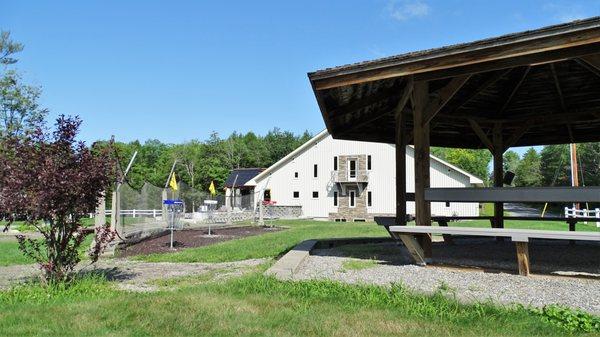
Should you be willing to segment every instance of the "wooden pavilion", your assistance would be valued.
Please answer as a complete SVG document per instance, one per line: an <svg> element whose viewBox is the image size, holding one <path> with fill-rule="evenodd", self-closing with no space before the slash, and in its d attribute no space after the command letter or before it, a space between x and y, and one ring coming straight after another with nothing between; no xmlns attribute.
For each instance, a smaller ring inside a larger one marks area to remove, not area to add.
<svg viewBox="0 0 600 337"><path fill-rule="evenodd" d="M467 43L410 53L317 71L308 74L327 129L334 138L396 144L396 225L406 225L406 189L405 150L407 143L415 146L415 183L416 225L427 226L431 224L430 201L476 201L495 201L493 227L503 228L503 201L600 201L600 188L524 189L503 187L503 154L509 147L588 142L600 142L600 16L588 19ZM487 149L493 153L493 189L451 191L429 188L429 160L430 146L477 149ZM423 242L426 255L431 243Z"/></svg>

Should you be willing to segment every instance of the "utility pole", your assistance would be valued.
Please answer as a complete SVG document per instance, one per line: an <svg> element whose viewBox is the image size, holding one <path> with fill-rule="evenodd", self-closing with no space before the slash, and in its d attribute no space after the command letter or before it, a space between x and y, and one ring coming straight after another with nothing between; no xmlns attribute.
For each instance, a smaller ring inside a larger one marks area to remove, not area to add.
<svg viewBox="0 0 600 337"><path fill-rule="evenodd" d="M578 187L579 185L578 169L577 154L576 144L571 142L570 146L570 150L571 172L571 182L573 187ZM575 210L579 209L579 203L574 203L573 206Z"/></svg>

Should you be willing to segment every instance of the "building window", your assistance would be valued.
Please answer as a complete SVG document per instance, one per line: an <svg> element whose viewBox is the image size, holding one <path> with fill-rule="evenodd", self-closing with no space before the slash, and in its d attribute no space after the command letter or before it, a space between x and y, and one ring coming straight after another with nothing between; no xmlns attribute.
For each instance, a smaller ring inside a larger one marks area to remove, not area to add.
<svg viewBox="0 0 600 337"><path fill-rule="evenodd" d="M334 156L333 169L335 171L339 170L338 169L338 157L336 156Z"/></svg>
<svg viewBox="0 0 600 337"><path fill-rule="evenodd" d="M371 170L372 164L372 159L371 155L368 155L367 158L367 170Z"/></svg>
<svg viewBox="0 0 600 337"><path fill-rule="evenodd" d="M319 196L319 192L317 191L313 191L312 193L312 197L314 198L318 198Z"/></svg>
<svg viewBox="0 0 600 337"><path fill-rule="evenodd" d="M339 192L335 191L333 193L333 204L334 206L338 206L338 193Z"/></svg>
<svg viewBox="0 0 600 337"><path fill-rule="evenodd" d="M294 178L296 178L296 180L299 176L298 172L294 172Z"/></svg>
<svg viewBox="0 0 600 337"><path fill-rule="evenodd" d="M368 191L367 196L367 204L370 208L372 205L372 192L370 191Z"/></svg>
<svg viewBox="0 0 600 337"><path fill-rule="evenodd" d="M293 198L295 198L295 199L299 198L299 191L294 191L293 194Z"/></svg>
<svg viewBox="0 0 600 337"><path fill-rule="evenodd" d="M450 202L446 202L445 205L445 207L450 207Z"/></svg>
<svg viewBox="0 0 600 337"><path fill-rule="evenodd" d="M351 179L355 179L357 175L357 161L353 159L351 160L349 160L349 168L348 172L350 180Z"/></svg>
<svg viewBox="0 0 600 337"><path fill-rule="evenodd" d="M355 207L355 191L351 190L353 191L349 191L349 207Z"/></svg>
<svg viewBox="0 0 600 337"><path fill-rule="evenodd" d="M319 165L315 164L314 165L313 173L315 178L318 177L318 166Z"/></svg>
<svg viewBox="0 0 600 337"><path fill-rule="evenodd" d="M267 190L264 190L263 196L263 200L268 202L271 201L271 190L269 189L265 189Z"/></svg>

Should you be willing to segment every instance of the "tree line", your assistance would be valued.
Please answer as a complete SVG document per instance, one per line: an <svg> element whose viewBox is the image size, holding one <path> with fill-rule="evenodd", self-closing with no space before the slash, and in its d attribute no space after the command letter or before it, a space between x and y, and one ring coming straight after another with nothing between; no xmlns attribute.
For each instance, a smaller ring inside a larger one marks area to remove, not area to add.
<svg viewBox="0 0 600 337"><path fill-rule="evenodd" d="M178 144L169 144L153 139L142 142L137 140L129 142L114 142L113 147L121 169L124 170L134 152L139 152L126 178L127 182L134 188L141 188L145 182L159 187L164 186L172 166L176 162L174 170L178 181L182 181L194 189L207 191L210 183L214 182L218 191L222 191L227 177L232 169L241 168L267 168L301 145L309 140L312 136L308 131L299 134L274 128L263 136L250 132L244 134L236 132L224 138L214 131L206 140L193 140ZM96 142L97 148L102 148L108 141Z"/></svg>

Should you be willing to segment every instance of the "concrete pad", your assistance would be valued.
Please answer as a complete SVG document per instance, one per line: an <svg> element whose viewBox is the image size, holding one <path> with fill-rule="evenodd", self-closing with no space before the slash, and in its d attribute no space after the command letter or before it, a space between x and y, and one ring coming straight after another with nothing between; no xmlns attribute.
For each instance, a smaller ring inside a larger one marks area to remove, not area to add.
<svg viewBox="0 0 600 337"><path fill-rule="evenodd" d="M317 240L307 240L299 244L282 257L270 268L264 273L267 275L271 275L281 280L286 280L291 279L293 275L298 269L304 260L309 256L311 251L317 243Z"/></svg>

